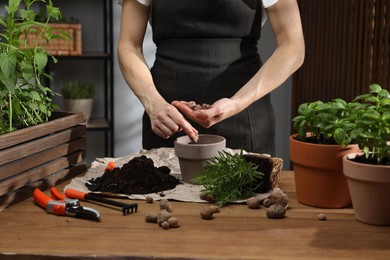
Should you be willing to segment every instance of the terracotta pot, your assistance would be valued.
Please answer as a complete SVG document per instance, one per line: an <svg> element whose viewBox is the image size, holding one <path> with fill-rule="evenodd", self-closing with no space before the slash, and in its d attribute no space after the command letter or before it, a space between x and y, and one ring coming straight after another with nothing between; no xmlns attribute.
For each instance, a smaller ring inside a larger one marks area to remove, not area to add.
<svg viewBox="0 0 390 260"><path fill-rule="evenodd" d="M221 136L214 135L200 134L197 142L193 142L188 136L184 136L177 138L174 144L175 153L178 157L182 180L186 182L191 183L193 178L196 177L196 173L200 170L205 166L207 160L211 158L219 155L219 152L226 148L226 142L225 138Z"/></svg>
<svg viewBox="0 0 390 260"><path fill-rule="evenodd" d="M305 205L323 208L341 208L351 206L351 201L347 181L343 174L342 165L342 159L344 155L359 151L357 145L342 146L338 145L330 145L316 144L299 141L294 138L296 135L290 136L290 158L294 166L294 172L297 196L298 201Z"/></svg>
<svg viewBox="0 0 390 260"><path fill-rule="evenodd" d="M79 112L83 112L87 123L89 121L92 110L93 103L93 99L91 98L87 99L64 99L64 107L65 111L73 112L75 113Z"/></svg>
<svg viewBox="0 0 390 260"><path fill-rule="evenodd" d="M355 154L346 155L343 159L343 170L348 182L349 187L356 219L367 224L380 225L390 225L390 197L389 193L390 189L390 166L359 163L349 160L356 156L356 152Z"/></svg>

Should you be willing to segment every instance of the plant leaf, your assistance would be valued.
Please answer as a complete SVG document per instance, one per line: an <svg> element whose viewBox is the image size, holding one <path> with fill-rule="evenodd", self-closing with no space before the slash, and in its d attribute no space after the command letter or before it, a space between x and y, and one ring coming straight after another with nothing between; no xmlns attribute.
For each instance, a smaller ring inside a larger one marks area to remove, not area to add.
<svg viewBox="0 0 390 260"><path fill-rule="evenodd" d="M47 54L43 52L37 52L35 58L35 63L39 71L43 71L46 65L47 65L48 59Z"/></svg>
<svg viewBox="0 0 390 260"><path fill-rule="evenodd" d="M15 70L17 61L15 56L12 55L8 55L8 53L1 53L0 56L0 67L5 76L8 77L12 74L11 73L13 74Z"/></svg>

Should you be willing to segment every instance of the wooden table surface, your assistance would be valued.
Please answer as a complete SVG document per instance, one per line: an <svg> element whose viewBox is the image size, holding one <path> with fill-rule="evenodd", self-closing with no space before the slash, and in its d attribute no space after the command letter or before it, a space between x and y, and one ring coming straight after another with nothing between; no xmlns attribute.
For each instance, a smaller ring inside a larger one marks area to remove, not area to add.
<svg viewBox="0 0 390 260"><path fill-rule="evenodd" d="M373 226L358 222L354 217L352 209L322 209L305 206L296 201L293 172L285 171L281 173L282 182L281 187L290 197L289 207L285 219L270 219L266 217L264 208L253 210L244 205L230 205L225 207L211 220L201 220L199 213L207 204L199 203L172 202L173 215L178 218L181 226L175 229L164 230L156 224L145 223L144 216L147 212L159 212L159 203L148 204L144 201L136 201L139 206L139 212L124 216L121 211L83 202L82 205L96 208L102 214L101 222L97 222L49 214L35 204L31 198L12 206L0 213L0 259L41 259L49 259L66 256L73 259L84 259L100 257L110 259L316 259L390 259L390 227ZM325 213L328 221L320 221L316 218L319 213Z"/></svg>

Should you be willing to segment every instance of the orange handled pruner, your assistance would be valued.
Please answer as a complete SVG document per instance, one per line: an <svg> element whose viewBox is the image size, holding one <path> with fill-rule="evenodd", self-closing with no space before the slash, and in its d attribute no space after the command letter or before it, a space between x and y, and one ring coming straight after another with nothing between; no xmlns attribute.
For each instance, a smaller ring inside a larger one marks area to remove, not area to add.
<svg viewBox="0 0 390 260"><path fill-rule="evenodd" d="M47 212L52 214L64 216L68 216L98 221L100 220L100 214L97 210L90 208L81 206L78 199L71 199L66 197L59 192L56 188L52 187L50 190L52 198L51 198L37 188L34 190L33 195L34 200L37 204L46 209Z"/></svg>

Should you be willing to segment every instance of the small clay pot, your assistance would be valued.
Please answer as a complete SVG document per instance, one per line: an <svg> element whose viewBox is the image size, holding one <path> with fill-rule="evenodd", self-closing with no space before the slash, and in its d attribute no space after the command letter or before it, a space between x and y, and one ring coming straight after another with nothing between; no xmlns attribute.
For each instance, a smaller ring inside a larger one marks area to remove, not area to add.
<svg viewBox="0 0 390 260"><path fill-rule="evenodd" d="M221 136L205 134L200 134L197 142L194 142L187 136L178 137L174 143L175 153L178 157L179 163L182 179L185 182L192 183L193 178L195 178L197 173L206 165L206 161L211 158L219 155L219 152L223 151L226 147L226 139Z"/></svg>
<svg viewBox="0 0 390 260"><path fill-rule="evenodd" d="M356 219L361 222L373 225L390 226L390 198L389 194L390 186L390 165L376 165L365 163L360 163L353 160L359 153L351 153L343 157L343 172L347 179L348 185L351 195L354 212Z"/></svg>
<svg viewBox="0 0 390 260"><path fill-rule="evenodd" d="M89 99L64 99L64 110L67 111L76 113L79 112L83 112L87 123L89 120L91 115L93 104L93 99L91 98L87 98Z"/></svg>

